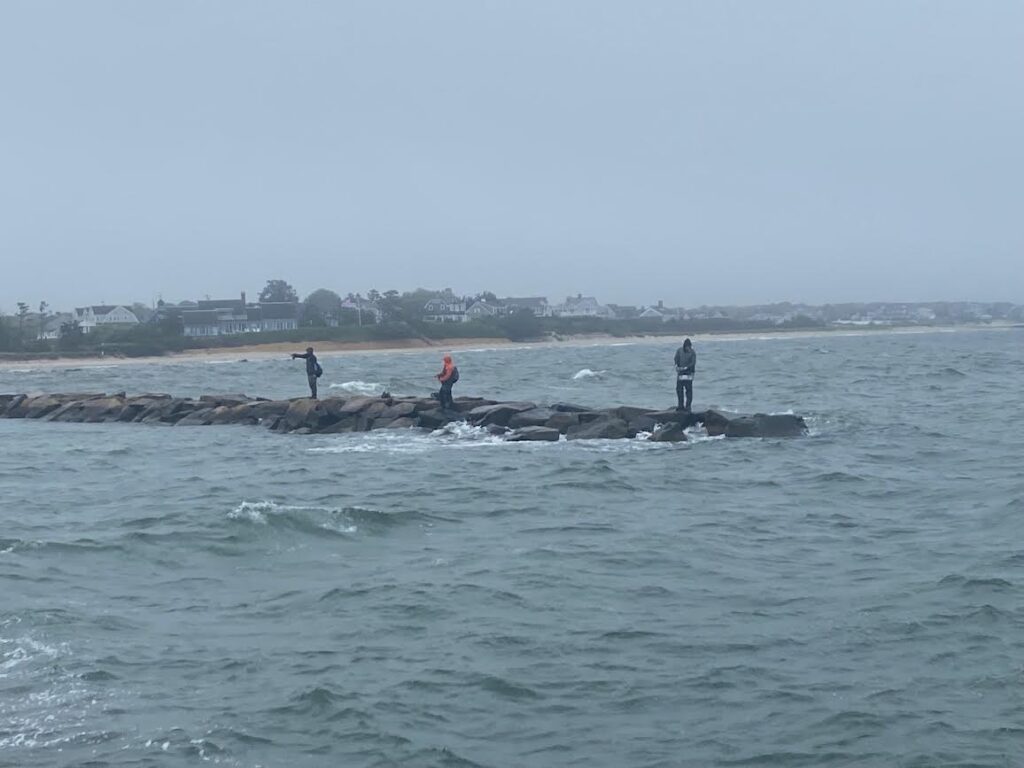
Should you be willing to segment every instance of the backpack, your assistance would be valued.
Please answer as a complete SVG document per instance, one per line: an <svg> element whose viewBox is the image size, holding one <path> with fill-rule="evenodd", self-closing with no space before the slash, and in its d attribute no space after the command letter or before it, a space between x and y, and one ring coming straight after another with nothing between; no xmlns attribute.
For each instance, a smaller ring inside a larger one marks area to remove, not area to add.
<svg viewBox="0 0 1024 768"><path fill-rule="evenodd" d="M453 366L452 375L447 381L452 384L459 382L459 372L457 367Z"/></svg>
<svg viewBox="0 0 1024 768"><path fill-rule="evenodd" d="M315 372L315 376L318 378L322 376L323 374L323 370L319 363L316 363Z"/></svg>

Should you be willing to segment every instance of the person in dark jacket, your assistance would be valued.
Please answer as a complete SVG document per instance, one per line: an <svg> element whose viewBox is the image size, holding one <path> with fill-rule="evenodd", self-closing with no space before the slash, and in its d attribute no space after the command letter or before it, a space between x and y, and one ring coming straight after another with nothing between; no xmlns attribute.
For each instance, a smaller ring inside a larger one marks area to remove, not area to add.
<svg viewBox="0 0 1024 768"><path fill-rule="evenodd" d="M674 360L677 377L676 388L678 404L676 410L690 411L692 403L693 392L692 383L695 371L696 361L696 354L693 349L691 340L687 338L676 352Z"/></svg>
<svg viewBox="0 0 1024 768"><path fill-rule="evenodd" d="M312 347L307 347L306 353L292 353L290 358L295 359L297 358L306 360L306 371L312 399L317 399L317 380L323 373L321 366L319 364Z"/></svg>
<svg viewBox="0 0 1024 768"><path fill-rule="evenodd" d="M450 355L446 355L443 359L443 369L436 377L441 384L440 390L438 394L438 399L442 409L450 409L454 407L454 403L452 393L452 387L459 379L459 373Z"/></svg>

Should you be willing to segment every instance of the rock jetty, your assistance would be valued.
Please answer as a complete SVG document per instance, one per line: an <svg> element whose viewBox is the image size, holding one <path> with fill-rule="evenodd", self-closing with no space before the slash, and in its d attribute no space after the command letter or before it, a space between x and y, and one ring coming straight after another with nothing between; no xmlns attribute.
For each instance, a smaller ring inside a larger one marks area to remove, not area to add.
<svg viewBox="0 0 1024 768"><path fill-rule="evenodd" d="M70 394L0 395L0 418L67 422L106 423L125 422L166 426L259 425L276 432L299 434L335 434L387 429L414 429L435 430L455 421L485 428L512 441L556 441L560 439L624 439L646 434L651 441L677 442L686 440L685 429L702 423L709 435L732 437L791 437L806 434L805 420L795 415L737 415L711 411L692 413L625 406L595 410L567 403L540 405L530 402L501 402L477 398L456 398L454 409L442 410L435 398L384 396L375 397L357 396L314 399L271 400L243 395L206 395L196 398L173 397L167 394Z"/></svg>

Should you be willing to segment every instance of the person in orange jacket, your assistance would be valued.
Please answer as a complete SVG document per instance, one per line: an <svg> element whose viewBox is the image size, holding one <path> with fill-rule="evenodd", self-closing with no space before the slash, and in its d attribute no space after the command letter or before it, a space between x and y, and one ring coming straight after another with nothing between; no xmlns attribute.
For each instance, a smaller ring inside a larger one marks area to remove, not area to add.
<svg viewBox="0 0 1024 768"><path fill-rule="evenodd" d="M438 399L443 410L455 407L452 394L452 387L459 379L459 375L458 368L454 365L451 355L446 355L443 359L443 369L436 377L441 384L440 390L438 394Z"/></svg>

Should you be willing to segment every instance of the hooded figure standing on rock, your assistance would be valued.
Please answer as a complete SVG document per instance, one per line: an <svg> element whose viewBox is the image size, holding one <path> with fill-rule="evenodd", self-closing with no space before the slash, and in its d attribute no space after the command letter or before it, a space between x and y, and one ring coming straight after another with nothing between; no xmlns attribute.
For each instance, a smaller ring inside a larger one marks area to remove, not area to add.
<svg viewBox="0 0 1024 768"><path fill-rule="evenodd" d="M450 409L454 407L454 403L452 393L452 387L459 379L459 373L450 355L446 355L443 359L443 370L435 377L440 381L441 385L438 395L438 399L442 409Z"/></svg>
<svg viewBox="0 0 1024 768"><path fill-rule="evenodd" d="M696 354L693 349L691 340L687 338L676 352L674 360L677 375L676 390L678 403L677 410L688 412L691 410L693 391L692 383L696 364Z"/></svg>
<svg viewBox="0 0 1024 768"><path fill-rule="evenodd" d="M290 358L294 359L298 358L305 359L307 378L311 393L311 399L317 399L317 380L323 373L323 369L319 364L312 348L308 346L305 353L292 353Z"/></svg>

